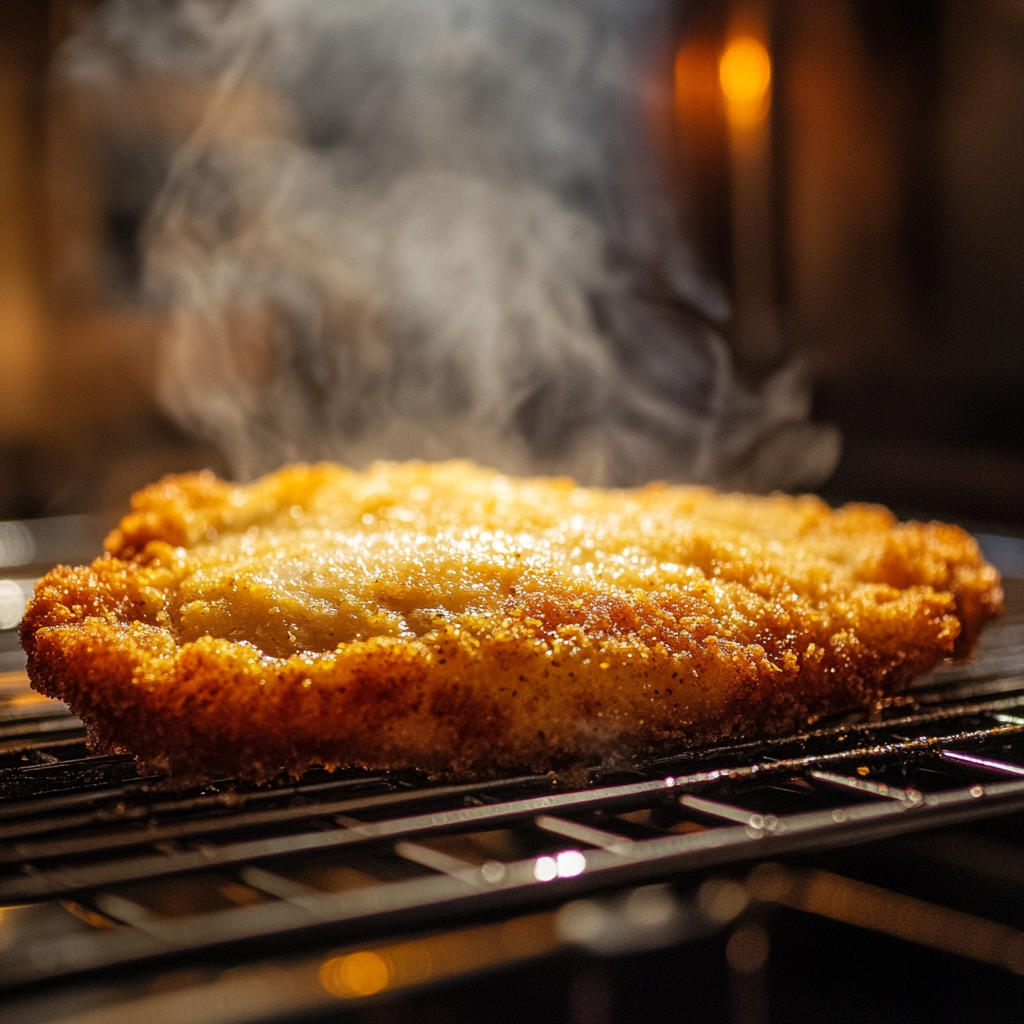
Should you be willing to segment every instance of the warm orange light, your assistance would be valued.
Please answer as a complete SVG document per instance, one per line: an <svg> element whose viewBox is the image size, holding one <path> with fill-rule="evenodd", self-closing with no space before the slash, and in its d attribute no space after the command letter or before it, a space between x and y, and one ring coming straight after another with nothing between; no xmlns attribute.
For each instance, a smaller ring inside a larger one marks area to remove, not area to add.
<svg viewBox="0 0 1024 1024"><path fill-rule="evenodd" d="M387 988L391 978L391 972L388 964L379 954L366 950L327 960L320 969L321 982L326 990L332 994L343 998L363 997L375 994Z"/></svg>
<svg viewBox="0 0 1024 1024"><path fill-rule="evenodd" d="M683 100L688 97L714 97L717 49L704 41L696 41L683 46L677 54L675 64L675 87L678 99Z"/></svg>
<svg viewBox="0 0 1024 1024"><path fill-rule="evenodd" d="M733 40L726 48L719 61L719 82L727 103L727 109L731 120L751 124L763 117L767 109L771 76L771 62L765 46L755 37L745 36Z"/></svg>

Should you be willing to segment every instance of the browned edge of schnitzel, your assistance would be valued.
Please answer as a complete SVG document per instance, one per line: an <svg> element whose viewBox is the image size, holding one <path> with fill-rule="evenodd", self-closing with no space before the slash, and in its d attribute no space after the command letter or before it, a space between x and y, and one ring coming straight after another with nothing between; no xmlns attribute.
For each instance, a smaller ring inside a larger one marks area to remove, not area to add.
<svg viewBox="0 0 1024 1024"><path fill-rule="evenodd" d="M817 631L812 617L794 622L784 601L769 605L755 642L739 643L717 636L714 616L697 602L637 591L619 594L553 587L510 591L492 636L446 626L429 639L396 644L380 637L329 654L269 659L251 647L208 636L185 644L156 624L157 604L170 598L151 585L154 545L194 544L223 503L226 485L206 473L164 481L136 497L134 510L108 540L108 553L86 568L57 567L41 581L20 627L33 686L64 701L84 719L94 751L135 753L145 767L192 779L231 775L261 780L319 765L382 769L415 768L444 778L490 778L518 771L573 770L584 764L622 764L725 740L788 734L825 715L857 708L897 692L944 657L968 655L984 623L1002 608L998 574L979 557L973 538L943 524L907 524L882 554L877 572L914 592L896 616L865 622L862 630ZM928 544L929 531L959 553L946 590L929 590L914 582L915 545ZM577 681L584 663L601 668L587 670L585 687Z"/></svg>

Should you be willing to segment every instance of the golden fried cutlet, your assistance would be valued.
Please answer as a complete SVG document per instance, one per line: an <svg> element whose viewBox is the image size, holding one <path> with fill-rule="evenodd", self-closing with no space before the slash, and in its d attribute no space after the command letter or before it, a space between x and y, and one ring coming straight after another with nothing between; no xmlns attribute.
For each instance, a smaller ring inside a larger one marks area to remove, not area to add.
<svg viewBox="0 0 1024 1024"><path fill-rule="evenodd" d="M86 568L57 567L40 582L21 627L34 687L63 700L86 722L95 751L131 751L148 767L191 778L230 775L260 779L317 765L416 768L447 777L484 777L515 770L543 771L634 758L729 738L785 733L821 715L868 704L948 656L968 653L982 626L1001 606L1000 578L962 529L937 523L901 525L880 506L853 505L834 511L813 497L719 495L708 489L657 485L625 491L580 488L568 479L513 479L463 462L376 464L361 473L330 465L290 466L244 487L204 473L168 478L134 496L133 509L106 541L108 553Z"/></svg>

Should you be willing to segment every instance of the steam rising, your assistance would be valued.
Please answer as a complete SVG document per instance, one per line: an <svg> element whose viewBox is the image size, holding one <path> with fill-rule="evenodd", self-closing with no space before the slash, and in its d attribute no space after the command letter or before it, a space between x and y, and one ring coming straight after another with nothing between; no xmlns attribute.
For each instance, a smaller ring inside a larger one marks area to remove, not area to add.
<svg viewBox="0 0 1024 1024"><path fill-rule="evenodd" d="M177 155L147 231L150 279L173 313L163 355L160 399L180 422L220 444L242 479L292 460L329 458L359 466L374 458L466 456L511 472L569 473L586 482L630 485L656 476L754 488L811 486L828 477L839 450L834 432L807 424L807 399L794 372L779 374L755 395L736 384L719 330L729 310L677 236L642 112L658 98L657 44L667 38L666 4L643 0L260 0L230 4L109 2L68 50L67 64L78 81L109 82L130 72L183 75L210 86L204 123Z"/></svg>

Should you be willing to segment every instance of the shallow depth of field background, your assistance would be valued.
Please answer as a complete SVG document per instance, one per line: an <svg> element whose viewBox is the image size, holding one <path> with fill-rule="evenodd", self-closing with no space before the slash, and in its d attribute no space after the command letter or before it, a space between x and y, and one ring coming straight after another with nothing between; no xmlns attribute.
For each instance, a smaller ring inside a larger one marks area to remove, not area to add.
<svg viewBox="0 0 1024 1024"><path fill-rule="evenodd" d="M791 0L749 5L695 0L675 5L676 102L669 122L654 124L674 184L679 227L729 294L736 294L736 248L748 244L734 216L736 167L716 65L740 16L761 18L772 61L770 134L761 175L766 214L759 252L778 328L777 348L750 355L736 330L730 336L741 372L757 375L773 362L799 355L813 382L813 418L839 426L845 446L837 471L821 491L830 500L879 500L908 515L940 515L984 529L1024 530L1024 50L1024 0ZM0 5L0 519L118 510L133 490L163 473L225 464L215 449L183 434L159 411L154 391L161 312L143 292L139 232L166 173L171 152L192 132L208 100L201 81L169 74L141 82L118 103L101 108L55 79L52 59L94 5L91 0L41 0Z"/></svg>

